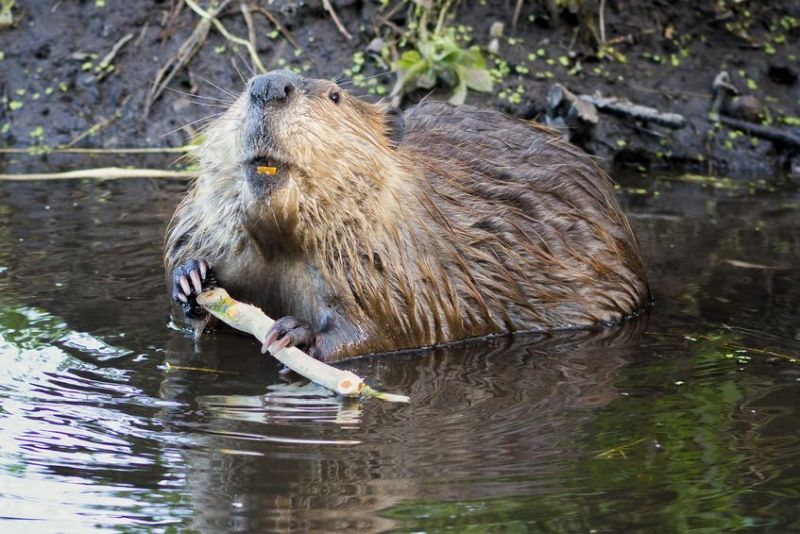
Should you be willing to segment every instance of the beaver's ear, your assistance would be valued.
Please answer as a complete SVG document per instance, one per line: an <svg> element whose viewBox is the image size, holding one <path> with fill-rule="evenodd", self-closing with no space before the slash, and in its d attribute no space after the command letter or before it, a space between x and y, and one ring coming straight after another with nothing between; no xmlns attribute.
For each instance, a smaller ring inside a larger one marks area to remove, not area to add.
<svg viewBox="0 0 800 534"><path fill-rule="evenodd" d="M395 148L401 143L404 135L404 123L403 112L394 106L391 106L386 109L384 116L386 127L386 134L390 142L390 145Z"/></svg>

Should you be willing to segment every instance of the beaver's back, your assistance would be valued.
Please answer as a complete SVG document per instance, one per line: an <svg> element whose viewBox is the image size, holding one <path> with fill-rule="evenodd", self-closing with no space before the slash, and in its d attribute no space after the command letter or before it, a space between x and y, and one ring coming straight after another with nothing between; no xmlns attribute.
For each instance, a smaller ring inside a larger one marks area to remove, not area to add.
<svg viewBox="0 0 800 534"><path fill-rule="evenodd" d="M435 203L449 221L462 227L450 235L457 235L456 245L480 277L483 273L489 286L488 294L501 292L496 305L504 306L514 330L564 328L616 321L636 313L649 301L649 290L636 239L614 196L610 180L591 158L547 129L491 111L431 101L406 112L406 146L425 155L428 162L428 179Z"/></svg>

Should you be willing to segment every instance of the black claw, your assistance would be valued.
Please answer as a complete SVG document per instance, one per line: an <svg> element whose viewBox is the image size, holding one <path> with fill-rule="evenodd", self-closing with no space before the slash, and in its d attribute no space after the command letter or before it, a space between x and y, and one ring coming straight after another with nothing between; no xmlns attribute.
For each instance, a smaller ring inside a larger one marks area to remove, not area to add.
<svg viewBox="0 0 800 534"><path fill-rule="evenodd" d="M316 341L316 335L313 328L308 322L300 320L291 316L286 316L277 320L265 338L267 347L274 344L283 347L294 346L301 350L308 353L314 348Z"/></svg>
<svg viewBox="0 0 800 534"><path fill-rule="evenodd" d="M206 312L196 301L198 283L202 292L217 286L216 278L213 271L207 262L189 259L174 269L172 276L172 298L182 309L185 317L191 319L200 319L206 316Z"/></svg>

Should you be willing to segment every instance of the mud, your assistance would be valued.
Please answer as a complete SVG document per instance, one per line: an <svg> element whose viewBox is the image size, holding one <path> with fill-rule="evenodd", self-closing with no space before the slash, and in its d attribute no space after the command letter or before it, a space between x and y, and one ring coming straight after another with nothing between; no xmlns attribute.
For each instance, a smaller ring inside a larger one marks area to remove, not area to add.
<svg viewBox="0 0 800 534"><path fill-rule="evenodd" d="M798 148L779 144L708 121L712 80L724 68L741 95L752 95L763 108L755 120L800 136L800 103L800 4L792 0L772 2L722 2L702 1L689 4L654 1L608 2L604 15L606 40L614 43L613 59L598 59L586 29L585 20L597 20L597 16L564 9L554 20L542 3L525 3L515 32L510 29L514 3L491 1L461 3L452 25L472 35L472 44L487 46L491 23L503 22L506 28L495 56L489 55L489 66L504 75L492 94L469 93L467 103L499 109L524 118L544 120L547 90L558 81L576 93L602 93L686 116L688 126L677 130L602 113L598 126L573 138L610 166L625 166L640 172L678 170L736 177L779 176L778 181L795 180L800 171ZM180 2L31 1L13 8L13 25L0 30L0 147L26 148L37 155L0 154L0 166L7 172L61 169L133 162L117 156L86 161L85 157L40 154L45 147L71 144L76 147L182 146L195 136L203 118L217 112L251 73L245 49L231 46L213 28L203 46L145 117L145 101L152 81L166 60L175 54L200 19ZM260 14L254 13L259 55L267 68L292 67L320 77L347 79L342 73L361 70L349 88L373 98L390 90L395 78L367 53L364 61L354 55L365 51L372 39L390 31L376 22L383 13L379 4L354 0L334 2L335 10L354 38L349 41L339 33L319 1L278 1L264 4L287 28L301 48L296 49ZM248 32L237 2L224 9L221 20L234 35L246 36ZM101 78L98 64L119 40L131 34ZM165 165L170 160L137 158L138 165ZM390 22L403 26L406 9L399 9ZM447 98L447 91L437 91L428 98ZM420 93L404 100L407 105L426 95Z"/></svg>

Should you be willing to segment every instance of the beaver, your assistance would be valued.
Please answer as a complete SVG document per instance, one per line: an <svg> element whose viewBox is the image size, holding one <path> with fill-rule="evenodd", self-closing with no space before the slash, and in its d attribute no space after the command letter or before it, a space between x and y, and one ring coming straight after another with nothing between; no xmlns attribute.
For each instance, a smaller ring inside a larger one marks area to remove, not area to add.
<svg viewBox="0 0 800 534"><path fill-rule="evenodd" d="M202 329L205 314L195 301L196 294L218 283L238 299L251 302L279 320L266 338L273 350L292 344L327 362L358 355L424 347L495 334L589 328L618 322L637 314L651 300L647 279L634 232L615 199L611 181L592 158L547 128L493 111L429 101L401 112L381 102L370 104L332 83L282 70L250 78L244 92L219 119L211 123L199 151L200 174L175 212L166 239L165 266L173 300L186 324Z"/></svg>

